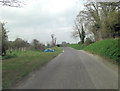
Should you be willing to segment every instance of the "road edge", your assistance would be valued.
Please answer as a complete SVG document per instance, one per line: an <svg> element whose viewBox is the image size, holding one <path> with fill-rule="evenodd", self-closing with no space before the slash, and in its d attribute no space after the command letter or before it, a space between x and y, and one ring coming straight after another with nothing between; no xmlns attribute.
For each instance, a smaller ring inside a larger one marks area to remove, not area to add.
<svg viewBox="0 0 120 91"><path fill-rule="evenodd" d="M101 56L96 54L91 54L93 53L83 50L79 50L77 51L81 51L89 55L89 56L93 56L97 59L100 59L100 61L110 68L117 72L118 72L118 64L115 64L110 61L110 59L105 59L105 58Z"/></svg>

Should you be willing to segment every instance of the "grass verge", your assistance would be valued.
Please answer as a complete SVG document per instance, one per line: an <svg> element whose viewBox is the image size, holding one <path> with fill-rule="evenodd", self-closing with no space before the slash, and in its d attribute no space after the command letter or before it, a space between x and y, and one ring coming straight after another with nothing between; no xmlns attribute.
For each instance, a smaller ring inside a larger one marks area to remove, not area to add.
<svg viewBox="0 0 120 91"><path fill-rule="evenodd" d="M80 50L85 48L86 46L85 45L77 44L71 44L67 46L70 47L71 47L77 50Z"/></svg>
<svg viewBox="0 0 120 91"><path fill-rule="evenodd" d="M60 47L58 48L57 46L56 48L52 48L56 51L54 52L47 52L31 51L26 51L26 52L19 55L17 55L17 57L4 60L3 59L2 66L2 81L3 83L2 82L3 86L2 84L3 89L8 88L15 85L18 82L26 76L31 72L36 69L38 68L49 61L62 52L62 48Z"/></svg>
<svg viewBox="0 0 120 91"><path fill-rule="evenodd" d="M120 63L120 50L119 45L120 47L119 42L120 42L119 39L108 39L104 40L98 41L87 46L78 44L73 44L68 46L71 47L72 47L72 48L80 50L80 49L91 52L91 53L96 54L97 54L104 57L105 58L113 59L115 64L116 62L117 64Z"/></svg>

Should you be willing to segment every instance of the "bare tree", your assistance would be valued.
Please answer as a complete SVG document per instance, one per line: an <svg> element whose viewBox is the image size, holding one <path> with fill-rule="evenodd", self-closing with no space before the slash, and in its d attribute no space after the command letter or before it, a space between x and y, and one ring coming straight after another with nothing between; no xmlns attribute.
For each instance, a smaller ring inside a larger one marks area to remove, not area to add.
<svg viewBox="0 0 120 91"><path fill-rule="evenodd" d="M73 38L79 37L81 41L81 35L79 26L76 22L75 20L73 28L74 31L72 35L73 35Z"/></svg>
<svg viewBox="0 0 120 91"><path fill-rule="evenodd" d="M20 38L16 38L16 40L12 42L8 43L10 44L9 47L13 49L18 49L28 47L31 45L26 41ZM11 45L11 46L10 47L10 45Z"/></svg>
<svg viewBox="0 0 120 91"><path fill-rule="evenodd" d="M0 5L4 6L15 7L22 7L24 4L23 0L0 0Z"/></svg>
<svg viewBox="0 0 120 91"><path fill-rule="evenodd" d="M55 37L55 47L56 45L57 37L56 39Z"/></svg>
<svg viewBox="0 0 120 91"><path fill-rule="evenodd" d="M51 43L47 42L47 46L49 49L50 45L50 44Z"/></svg>
<svg viewBox="0 0 120 91"><path fill-rule="evenodd" d="M51 34L52 42L52 46L56 45L55 44L54 39L55 35L53 34Z"/></svg>
<svg viewBox="0 0 120 91"><path fill-rule="evenodd" d="M84 25L84 21L82 17L77 16L76 18L76 22L75 20L73 28L74 29L73 36L74 38L79 37L83 45L85 37Z"/></svg>
<svg viewBox="0 0 120 91"><path fill-rule="evenodd" d="M32 44L35 50L39 50L39 41L37 39L33 39Z"/></svg>
<svg viewBox="0 0 120 91"><path fill-rule="evenodd" d="M45 47L45 45L41 43L36 39L33 39L32 44L32 45L34 49L34 50L43 51Z"/></svg>
<svg viewBox="0 0 120 91"><path fill-rule="evenodd" d="M84 19L86 22L86 24L85 24L88 28L88 30L92 32L94 35L96 41L99 40L101 40L107 38L113 38L117 36L119 33L120 35L119 31L120 27L119 28L120 23L118 21L118 17L120 16L119 14L120 10L119 12L119 6L120 2L89 2L85 4L85 6L84 10L80 11L79 15L77 16L82 17L84 17Z"/></svg>

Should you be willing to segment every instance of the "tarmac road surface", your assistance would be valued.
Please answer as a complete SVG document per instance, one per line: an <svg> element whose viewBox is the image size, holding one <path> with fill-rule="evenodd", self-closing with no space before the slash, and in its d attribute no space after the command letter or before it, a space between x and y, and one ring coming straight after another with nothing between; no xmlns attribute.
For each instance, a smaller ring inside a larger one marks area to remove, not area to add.
<svg viewBox="0 0 120 91"><path fill-rule="evenodd" d="M26 80L16 87L18 89L118 89L118 73L114 70L106 65L100 60L93 56L91 56L86 53L85 52L76 50L68 47L63 47L64 53L61 54L52 60L39 70L37 71L33 74Z"/></svg>

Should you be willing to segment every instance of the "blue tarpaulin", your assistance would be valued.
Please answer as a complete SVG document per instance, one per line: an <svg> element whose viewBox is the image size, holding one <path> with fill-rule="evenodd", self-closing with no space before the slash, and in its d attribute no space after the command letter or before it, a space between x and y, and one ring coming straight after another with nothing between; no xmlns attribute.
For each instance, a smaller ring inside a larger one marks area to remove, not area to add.
<svg viewBox="0 0 120 91"><path fill-rule="evenodd" d="M44 50L44 52L53 52L55 51L51 49L48 49Z"/></svg>

